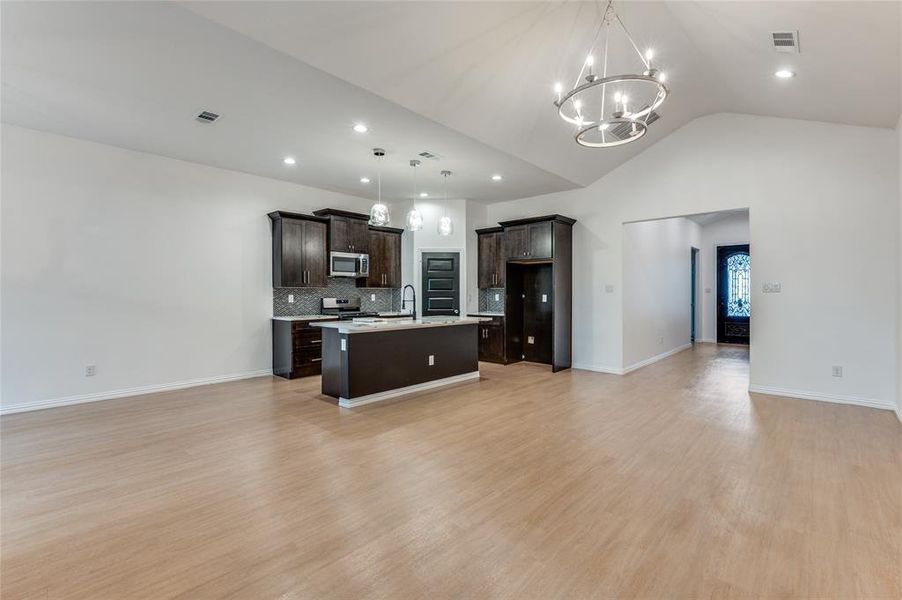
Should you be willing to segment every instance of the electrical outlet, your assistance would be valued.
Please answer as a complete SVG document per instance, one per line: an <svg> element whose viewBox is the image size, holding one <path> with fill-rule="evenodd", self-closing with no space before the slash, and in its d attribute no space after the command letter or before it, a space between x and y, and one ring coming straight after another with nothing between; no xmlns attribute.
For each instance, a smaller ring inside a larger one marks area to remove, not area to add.
<svg viewBox="0 0 902 600"><path fill-rule="evenodd" d="M762 285L762 293L781 293L781 282L764 282Z"/></svg>
<svg viewBox="0 0 902 600"><path fill-rule="evenodd" d="M340 342L340 350L343 351L347 351L347 340L345 339L341 339Z"/></svg>
<svg viewBox="0 0 902 600"><path fill-rule="evenodd" d="M429 355L428 358L428 365L430 366L434 366L435 362L435 358L434 355Z"/></svg>
<svg viewBox="0 0 902 600"><path fill-rule="evenodd" d="M704 287L704 292L707 293L711 293L712 289L713 288L707 287L705 289Z"/></svg>
<svg viewBox="0 0 902 600"><path fill-rule="evenodd" d="M496 294L498 293L494 294L494 301L500 301L500 294Z"/></svg>
<svg viewBox="0 0 902 600"><path fill-rule="evenodd" d="M96 365L87 365L85 368L85 376L88 377L92 377L96 375Z"/></svg>
<svg viewBox="0 0 902 600"><path fill-rule="evenodd" d="M293 303L295 302L295 298L293 294L289 294L288 297L288 301L289 303Z"/></svg>
<svg viewBox="0 0 902 600"><path fill-rule="evenodd" d="M547 303L547 294L542 294L541 296L541 300L543 303Z"/></svg>
<svg viewBox="0 0 902 600"><path fill-rule="evenodd" d="M835 377L843 377L843 367L841 366L834 365L832 368L832 376Z"/></svg>
<svg viewBox="0 0 902 600"><path fill-rule="evenodd" d="M535 340L534 336L528 336L527 339L527 343L530 344L534 344L535 342Z"/></svg>
<svg viewBox="0 0 902 600"><path fill-rule="evenodd" d="M374 293L370 295L371 302L376 300L376 295Z"/></svg>
<svg viewBox="0 0 902 600"><path fill-rule="evenodd" d="M612 284L605 284L605 292L608 293L613 293L614 291L614 285Z"/></svg>
<svg viewBox="0 0 902 600"><path fill-rule="evenodd" d="M664 341L664 337L662 336L661 335L658 339L658 345L663 345Z"/></svg>

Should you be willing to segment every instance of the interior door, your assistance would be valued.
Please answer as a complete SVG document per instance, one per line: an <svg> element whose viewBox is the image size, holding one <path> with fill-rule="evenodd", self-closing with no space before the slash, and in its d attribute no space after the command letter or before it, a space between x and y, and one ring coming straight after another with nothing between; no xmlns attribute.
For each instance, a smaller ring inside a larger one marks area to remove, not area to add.
<svg viewBox="0 0 902 600"><path fill-rule="evenodd" d="M718 290L717 341L721 343L749 344L750 334L750 298L751 294L750 275L750 258L749 245L722 246L717 248Z"/></svg>
<svg viewBox="0 0 902 600"><path fill-rule="evenodd" d="M422 289L421 312L422 316L459 315L459 291L460 260L459 253L431 253L423 252L422 257Z"/></svg>

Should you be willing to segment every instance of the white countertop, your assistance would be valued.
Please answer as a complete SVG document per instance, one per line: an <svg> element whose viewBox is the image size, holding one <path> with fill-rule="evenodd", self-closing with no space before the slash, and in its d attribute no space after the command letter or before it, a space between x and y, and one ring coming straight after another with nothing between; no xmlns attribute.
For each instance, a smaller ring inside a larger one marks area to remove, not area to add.
<svg viewBox="0 0 902 600"><path fill-rule="evenodd" d="M316 327L337 329L341 333L366 333L398 330L475 324L489 319L476 317L442 316L424 317L416 319L393 318L380 321L363 322L347 321L339 321L312 323Z"/></svg>
<svg viewBox="0 0 902 600"><path fill-rule="evenodd" d="M289 321L302 321L325 320L337 320L337 316L332 315L312 314L310 315L280 316L276 316L272 317L272 320Z"/></svg>

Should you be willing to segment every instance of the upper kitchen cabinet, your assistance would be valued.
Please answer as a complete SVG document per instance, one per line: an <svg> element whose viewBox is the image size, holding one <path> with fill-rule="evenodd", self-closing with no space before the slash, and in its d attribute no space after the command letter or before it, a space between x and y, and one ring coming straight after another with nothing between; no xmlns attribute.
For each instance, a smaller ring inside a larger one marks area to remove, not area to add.
<svg viewBox="0 0 902 600"><path fill-rule="evenodd" d="M397 228L369 226L369 275L365 281L365 287L372 288L401 288L401 239L403 230ZM358 286L362 285L358 279Z"/></svg>
<svg viewBox="0 0 902 600"><path fill-rule="evenodd" d="M327 220L313 216L279 211L268 214L272 222L272 263L273 287L326 287L328 258L327 243Z"/></svg>
<svg viewBox="0 0 902 600"><path fill-rule="evenodd" d="M329 219L329 249L333 252L343 252L361 254L369 254L369 236L368 215L359 213L335 209L323 209L314 211L314 215Z"/></svg>
<svg viewBox="0 0 902 600"><path fill-rule="evenodd" d="M571 227L576 220L560 215L550 215L503 222L498 223L503 229L503 251L505 259L538 260L542 259L546 260L554 257L555 246L554 241L556 237L555 230L555 225Z"/></svg>
<svg viewBox="0 0 902 600"><path fill-rule="evenodd" d="M504 287L505 265L506 258L504 244L503 228L499 227L476 229L478 245L478 289Z"/></svg>

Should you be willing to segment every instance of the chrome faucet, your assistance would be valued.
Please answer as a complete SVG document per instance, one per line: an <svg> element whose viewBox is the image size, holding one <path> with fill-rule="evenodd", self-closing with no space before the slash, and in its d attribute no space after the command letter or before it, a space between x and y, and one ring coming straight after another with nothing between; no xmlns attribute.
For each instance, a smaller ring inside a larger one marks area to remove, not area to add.
<svg viewBox="0 0 902 600"><path fill-rule="evenodd" d="M402 288L402 297L401 308L402 312L403 312L407 302L406 296L406 292L407 288L410 288L412 292L412 300L411 300L413 308L411 315L413 319L416 319L416 300L415 289L412 285L408 284Z"/></svg>

